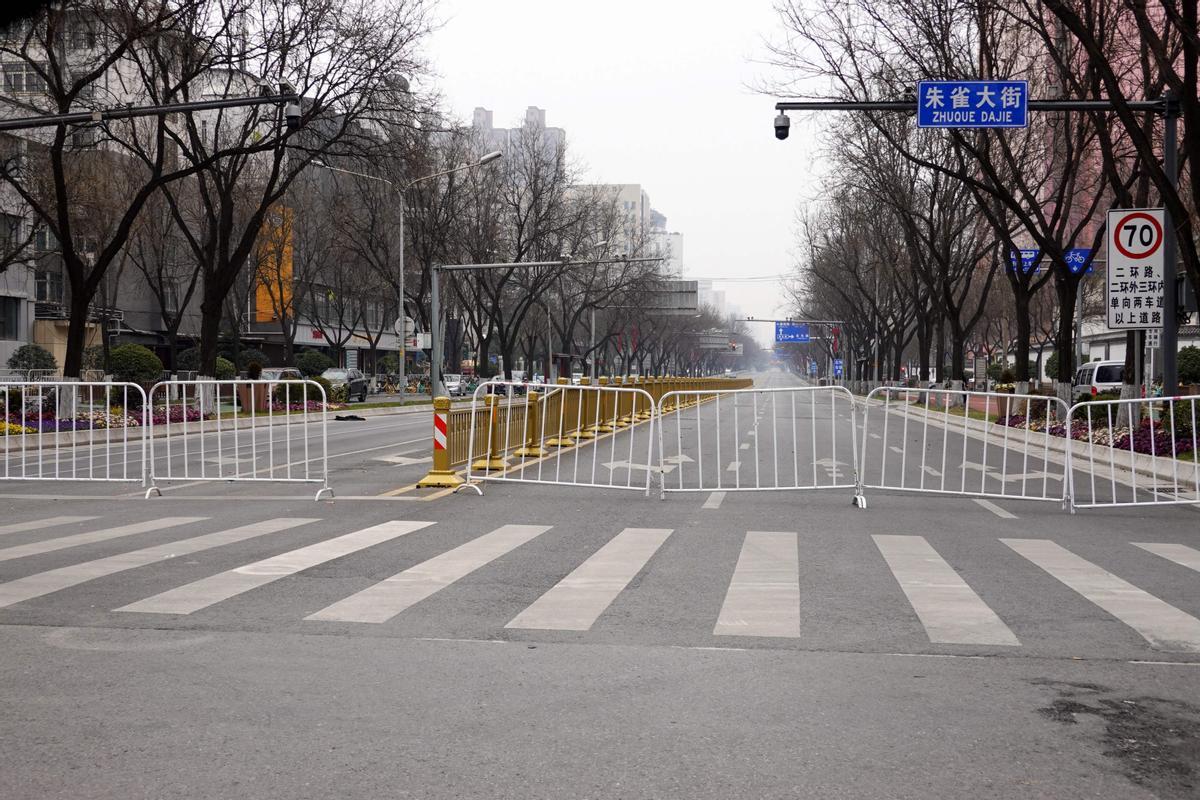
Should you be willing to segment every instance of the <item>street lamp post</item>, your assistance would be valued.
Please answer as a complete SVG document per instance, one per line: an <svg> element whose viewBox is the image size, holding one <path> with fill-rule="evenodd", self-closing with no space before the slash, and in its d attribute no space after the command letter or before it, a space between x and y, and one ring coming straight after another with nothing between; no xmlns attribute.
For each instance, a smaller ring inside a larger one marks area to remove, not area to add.
<svg viewBox="0 0 1200 800"><path fill-rule="evenodd" d="M406 386L405 340L407 330L405 324L406 317L404 300L405 292L405 236L406 192L421 182L485 165L503 157L503 152L493 151L482 156L478 161L419 177L405 184L400 184L396 191L399 203L399 234L400 245L398 273L396 283L397 288L398 318L396 330L400 342L399 351L399 387L403 394ZM312 164L334 172L338 172L384 183L392 187L397 187L396 182L378 176L331 166L315 159ZM436 280L432 288L433 301L436 305Z"/></svg>

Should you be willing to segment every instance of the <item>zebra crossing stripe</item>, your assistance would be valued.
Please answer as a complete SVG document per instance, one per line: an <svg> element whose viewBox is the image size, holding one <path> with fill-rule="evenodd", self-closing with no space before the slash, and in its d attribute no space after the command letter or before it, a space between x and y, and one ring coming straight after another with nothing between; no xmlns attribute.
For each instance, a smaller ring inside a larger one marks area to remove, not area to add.
<svg viewBox="0 0 1200 800"><path fill-rule="evenodd" d="M433 522L398 520L387 522L220 573L116 609L123 612L175 614L189 614L287 576L432 525Z"/></svg>
<svg viewBox="0 0 1200 800"><path fill-rule="evenodd" d="M934 643L1019 646L1020 642L1012 632L943 558L921 536L873 535L873 540L922 624L930 641Z"/></svg>
<svg viewBox="0 0 1200 800"><path fill-rule="evenodd" d="M550 526L528 525L507 525L397 574L308 616L307 620L377 623L383 623L419 602L548 530Z"/></svg>
<svg viewBox="0 0 1200 800"><path fill-rule="evenodd" d="M1137 547L1191 569L1200 573L1200 551L1181 544L1159 543L1134 543Z"/></svg>
<svg viewBox="0 0 1200 800"><path fill-rule="evenodd" d="M780 637L800 637L800 601L797 533L792 532L747 531L740 555L713 633L717 635Z"/></svg>
<svg viewBox="0 0 1200 800"><path fill-rule="evenodd" d="M67 536L0 549L0 562L8 560L47 553L81 545L105 541L121 537L161 530L172 527L205 521L208 517L166 517L158 519L96 531Z"/></svg>
<svg viewBox="0 0 1200 800"><path fill-rule="evenodd" d="M75 523L90 521L98 518L93 516L61 516L0 526L0 535L36 530Z"/></svg>
<svg viewBox="0 0 1200 800"><path fill-rule="evenodd" d="M1173 651L1200 652L1200 620L1169 604L1048 540L1024 539L1001 539L1002 542L1061 582L1133 629L1156 648Z"/></svg>
<svg viewBox="0 0 1200 800"><path fill-rule="evenodd" d="M28 576L0 584L0 607L5 607L123 571L276 532L318 521L317 519L292 518L279 518L251 524L228 530L158 545L108 557L80 563Z"/></svg>
<svg viewBox="0 0 1200 800"><path fill-rule="evenodd" d="M506 628L587 631L643 568L672 532L672 529L626 528L506 625Z"/></svg>

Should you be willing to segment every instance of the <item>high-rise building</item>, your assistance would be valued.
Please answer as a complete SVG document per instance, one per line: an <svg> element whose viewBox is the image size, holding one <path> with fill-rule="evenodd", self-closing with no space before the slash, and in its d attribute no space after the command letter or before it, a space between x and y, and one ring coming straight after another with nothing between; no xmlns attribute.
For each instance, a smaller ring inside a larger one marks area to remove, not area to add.
<svg viewBox="0 0 1200 800"><path fill-rule="evenodd" d="M494 116L491 110L480 107L475 108L473 115L472 126L480 137L486 149L508 151L518 143L522 135L539 134L548 149L557 149L565 145L565 129L546 126L546 110L531 105L526 109L525 118L521 126L513 128L495 128L493 120Z"/></svg>

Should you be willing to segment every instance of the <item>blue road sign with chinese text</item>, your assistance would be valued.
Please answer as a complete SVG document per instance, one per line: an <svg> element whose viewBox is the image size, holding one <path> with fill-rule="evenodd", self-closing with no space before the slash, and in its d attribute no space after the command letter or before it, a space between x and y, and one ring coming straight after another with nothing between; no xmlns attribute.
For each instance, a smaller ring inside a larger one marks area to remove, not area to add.
<svg viewBox="0 0 1200 800"><path fill-rule="evenodd" d="M809 342L809 325L790 322L777 322L775 324L775 343L792 342Z"/></svg>
<svg viewBox="0 0 1200 800"><path fill-rule="evenodd" d="M818 372L818 364L814 361L809 361L809 372L811 376L817 376Z"/></svg>
<svg viewBox="0 0 1200 800"><path fill-rule="evenodd" d="M833 359L833 371L834 377L839 378L843 377L843 359Z"/></svg>
<svg viewBox="0 0 1200 800"><path fill-rule="evenodd" d="M1028 81L921 81L918 85L918 127L945 128L1022 128L1028 125Z"/></svg>
<svg viewBox="0 0 1200 800"><path fill-rule="evenodd" d="M1032 271L1037 271L1040 254L1040 250L1036 249L1023 249L1019 251L1022 273L1028 273ZM1018 259L1017 257L1018 253L1010 252L1010 268L1015 268Z"/></svg>
<svg viewBox="0 0 1200 800"><path fill-rule="evenodd" d="M1065 251L1064 258L1072 273L1077 274L1081 272L1086 263L1088 273L1094 272L1094 266L1091 260L1091 248L1073 248ZM1041 261L1040 250L1034 249L1021 249L1020 254L1021 270L1025 273L1041 271ZM1010 268L1015 268L1017 261L1017 254L1010 252Z"/></svg>

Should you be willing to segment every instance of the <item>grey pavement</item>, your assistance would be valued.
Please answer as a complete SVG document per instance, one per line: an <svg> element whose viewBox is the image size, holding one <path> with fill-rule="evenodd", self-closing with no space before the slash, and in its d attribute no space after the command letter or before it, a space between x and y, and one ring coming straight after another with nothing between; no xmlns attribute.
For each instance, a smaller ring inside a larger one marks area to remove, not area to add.
<svg viewBox="0 0 1200 800"><path fill-rule="evenodd" d="M1193 507L1096 510L1068 515L1056 503L875 492L865 510L850 506L851 490L656 493L490 482L484 493L322 502L272 486L190 486L152 500L100 499L94 487L55 489L54 500L17 497L33 491L0 482L0 712L7 723L1 732L0 795L7 797L904 797L1196 797L1200 779L1200 513ZM368 495L423 469L373 460L428 435L427 416L350 422L332 452L340 480ZM812 421L788 418L799 433Z"/></svg>

